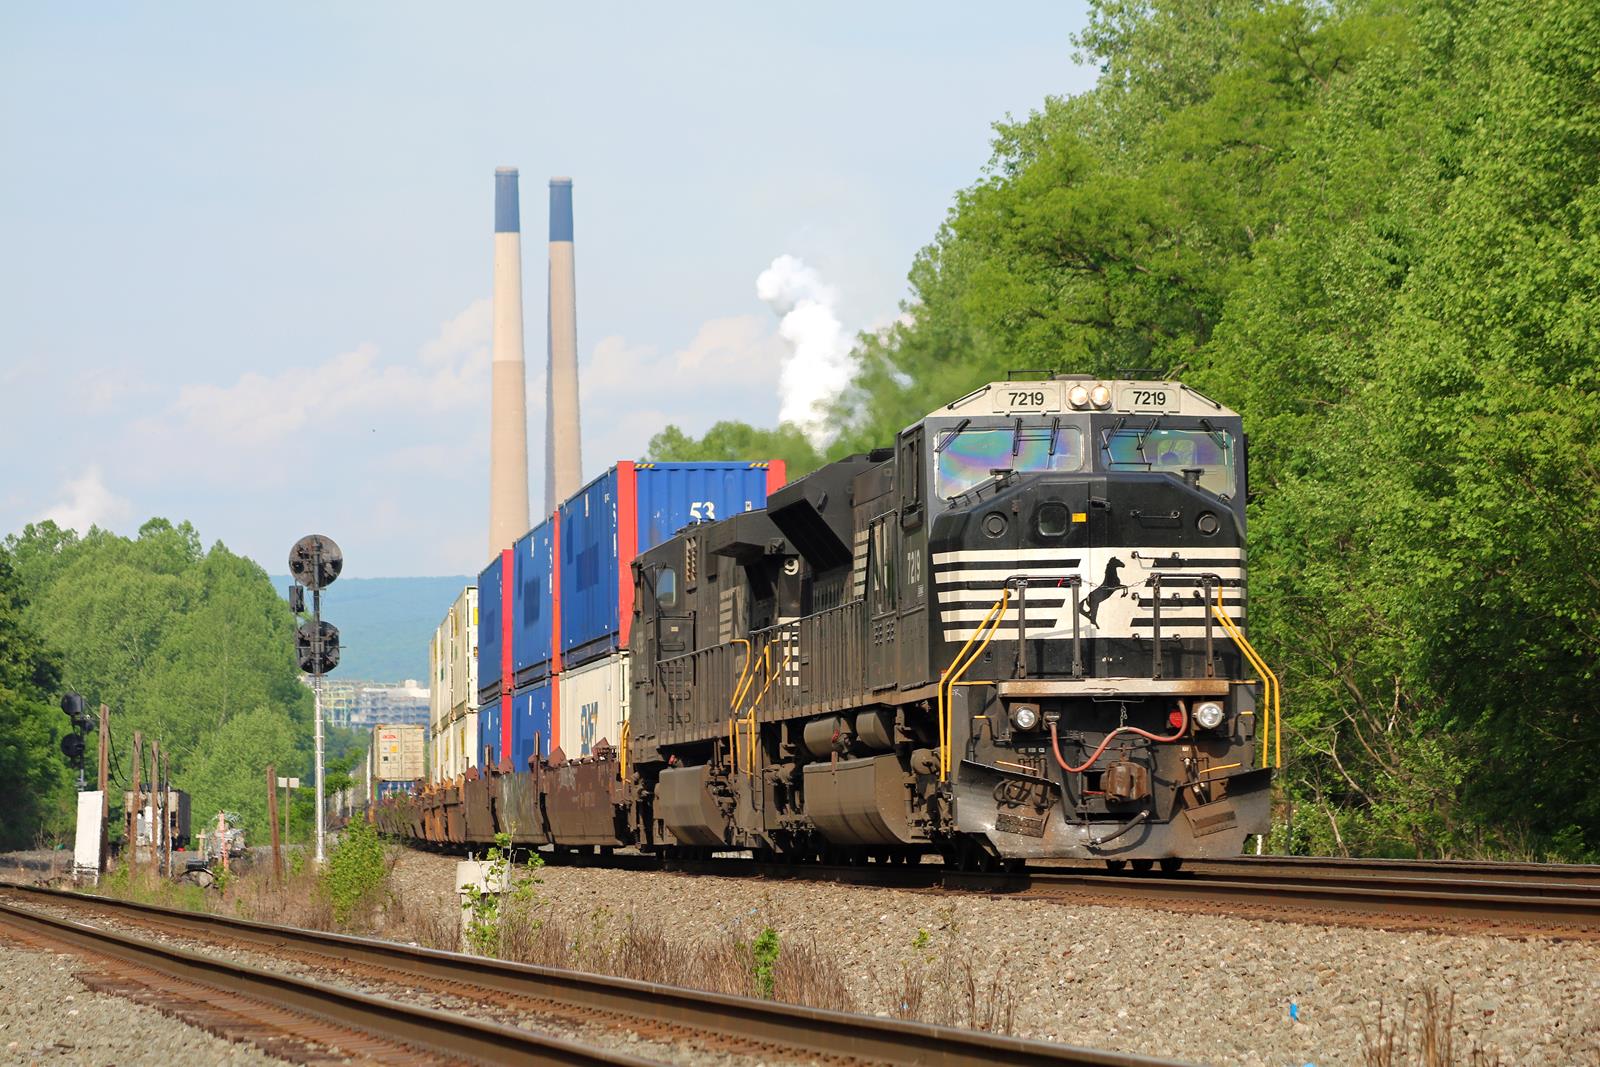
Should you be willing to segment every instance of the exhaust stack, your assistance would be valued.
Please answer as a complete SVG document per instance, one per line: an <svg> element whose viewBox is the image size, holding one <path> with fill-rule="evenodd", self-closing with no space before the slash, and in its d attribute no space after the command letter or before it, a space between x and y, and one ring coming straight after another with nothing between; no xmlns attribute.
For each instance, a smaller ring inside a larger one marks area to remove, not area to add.
<svg viewBox="0 0 1600 1067"><path fill-rule="evenodd" d="M495 217L492 316L492 399L489 546L491 557L508 548L530 528L525 367L524 358L518 169L502 166L495 171Z"/></svg>
<svg viewBox="0 0 1600 1067"><path fill-rule="evenodd" d="M576 321L572 193L572 180L557 176L549 181L549 214L548 350L545 514L553 513L558 503L572 496L582 486Z"/></svg>

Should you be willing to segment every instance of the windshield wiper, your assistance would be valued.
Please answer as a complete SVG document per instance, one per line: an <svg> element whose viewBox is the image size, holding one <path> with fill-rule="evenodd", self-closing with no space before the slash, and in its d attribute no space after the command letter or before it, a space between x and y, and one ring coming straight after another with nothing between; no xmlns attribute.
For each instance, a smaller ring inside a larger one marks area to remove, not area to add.
<svg viewBox="0 0 1600 1067"><path fill-rule="evenodd" d="M942 453L948 446L971 422L971 418L964 418L933 447L935 454Z"/></svg>
<svg viewBox="0 0 1600 1067"><path fill-rule="evenodd" d="M1014 460L1019 454L1022 441L1023 423L1022 418L1018 417L1015 421L1013 437L1012 456Z"/></svg>
<svg viewBox="0 0 1600 1067"><path fill-rule="evenodd" d="M1147 436L1156 430L1164 416L1158 415L1153 417L1149 425L1136 435L1136 448L1141 458L1148 466L1151 462L1144 452L1144 444Z"/></svg>
<svg viewBox="0 0 1600 1067"><path fill-rule="evenodd" d="M1047 455L1052 458L1056 455L1060 424L1060 417L1056 416L1052 421L1050 441Z"/></svg>
<svg viewBox="0 0 1600 1067"><path fill-rule="evenodd" d="M1227 447L1227 442L1223 433L1217 430L1213 425L1208 418L1200 418L1199 424L1212 438L1219 447L1226 451Z"/></svg>

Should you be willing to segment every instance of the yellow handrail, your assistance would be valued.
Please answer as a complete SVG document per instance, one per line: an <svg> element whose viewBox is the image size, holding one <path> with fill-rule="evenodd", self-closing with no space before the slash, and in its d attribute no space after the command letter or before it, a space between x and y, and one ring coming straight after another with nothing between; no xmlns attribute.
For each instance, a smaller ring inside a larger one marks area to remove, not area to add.
<svg viewBox="0 0 1600 1067"><path fill-rule="evenodd" d="M1263 703L1265 730L1263 737L1262 765L1282 767L1281 736L1281 684L1264 659L1253 647L1237 624L1225 613L1223 601L1223 587L1218 584L1216 605L1207 604L1214 616L1260 675L1264 691Z"/></svg>
<svg viewBox="0 0 1600 1067"><path fill-rule="evenodd" d="M781 675L792 657L792 648L786 649L785 654L776 671L770 673L767 681L752 703L743 724L748 727L748 739L747 773L754 773L757 725L756 720L756 710L777 677Z"/></svg>
<svg viewBox="0 0 1600 1067"><path fill-rule="evenodd" d="M628 747L630 734L630 721L624 720L621 726L620 733L621 739L619 743L619 780L626 782L627 776Z"/></svg>
<svg viewBox="0 0 1600 1067"><path fill-rule="evenodd" d="M986 647L998 629L1010 596L1010 586L1005 586L1000 597L990 609L940 678L937 693L936 711L939 735L941 781L947 780L950 761L950 690ZM969 658L967 652L985 629L989 631Z"/></svg>
<svg viewBox="0 0 1600 1067"><path fill-rule="evenodd" d="M743 695L746 684L746 677L751 673L754 663L754 659L751 655L751 646L749 640L736 638L730 643L744 645L746 661L736 685L734 694L730 701L730 708L736 708Z"/></svg>

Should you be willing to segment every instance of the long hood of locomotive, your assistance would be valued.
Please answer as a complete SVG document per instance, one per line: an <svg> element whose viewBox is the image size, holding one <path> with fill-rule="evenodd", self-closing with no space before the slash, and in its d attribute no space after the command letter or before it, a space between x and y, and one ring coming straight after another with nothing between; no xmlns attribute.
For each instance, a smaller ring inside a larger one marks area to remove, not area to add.
<svg viewBox="0 0 1600 1067"><path fill-rule="evenodd" d="M1204 594L1208 587L1213 604L1219 588L1229 617L1244 622L1246 565L1242 517L1232 505L1173 477L1158 475L1038 476L967 507L949 510L935 521L929 550L938 632L948 644L966 642L1001 598L1008 580L1027 578L1025 595L1015 585L993 642L1015 641L1019 618L1026 612L1026 639L1050 642L1111 640L1150 641L1157 625L1156 597L1160 596L1159 626L1163 638L1203 638L1209 611ZM1063 534L1041 533L1041 515L1048 516L1043 530L1059 529L1064 508L1066 517Z"/></svg>

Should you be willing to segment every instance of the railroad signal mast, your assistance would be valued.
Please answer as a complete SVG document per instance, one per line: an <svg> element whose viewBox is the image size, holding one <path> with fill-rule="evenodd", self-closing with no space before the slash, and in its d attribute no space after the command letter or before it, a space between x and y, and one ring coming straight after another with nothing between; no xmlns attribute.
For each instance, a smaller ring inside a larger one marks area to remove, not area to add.
<svg viewBox="0 0 1600 1067"><path fill-rule="evenodd" d="M315 862L320 865L325 861L325 812L324 736L322 707L321 676L338 665L340 647L338 629L320 618L321 590L334 582L342 570L342 552L332 539L322 535L310 534L296 542L289 555L289 570L296 583L289 590L290 609L302 617L305 613L305 590L310 589L312 596L311 618L301 622L295 635L299 669L311 675L314 696L315 796Z"/></svg>

